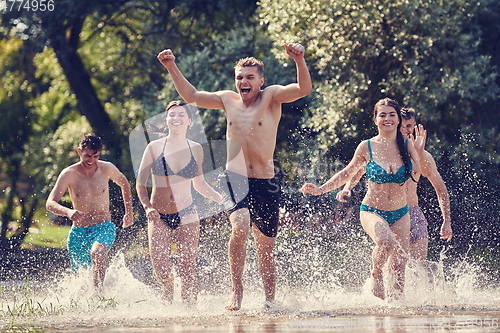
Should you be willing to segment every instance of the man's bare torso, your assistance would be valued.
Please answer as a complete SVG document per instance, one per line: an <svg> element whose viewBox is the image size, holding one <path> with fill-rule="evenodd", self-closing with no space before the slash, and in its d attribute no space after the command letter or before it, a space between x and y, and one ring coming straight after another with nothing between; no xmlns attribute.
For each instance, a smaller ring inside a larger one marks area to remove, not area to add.
<svg viewBox="0 0 500 333"><path fill-rule="evenodd" d="M75 226L89 226L111 220L109 209L109 177L102 171L105 167L101 161L99 161L95 173L88 175L81 171L78 164L72 165L69 169L70 174L69 193L74 209L85 213L85 218L77 222L73 222Z"/></svg>
<svg viewBox="0 0 500 333"><path fill-rule="evenodd" d="M424 150L423 158L420 162L422 172L418 174L413 176L414 182L411 178L406 182L407 196L408 200L408 204L410 207L417 206L419 203L417 192L418 182L422 176L429 177L430 169L429 171L430 166L430 162L433 158L428 151Z"/></svg>
<svg viewBox="0 0 500 333"><path fill-rule="evenodd" d="M245 175L251 178L272 178L275 173L273 161L278 126L281 116L281 103L272 102L271 91L267 88L261 91L260 95L254 103L248 106L243 103L239 95L233 92L228 92L222 97L227 115L227 127L228 153L227 169L234 172ZM242 150L244 159L239 154Z"/></svg>

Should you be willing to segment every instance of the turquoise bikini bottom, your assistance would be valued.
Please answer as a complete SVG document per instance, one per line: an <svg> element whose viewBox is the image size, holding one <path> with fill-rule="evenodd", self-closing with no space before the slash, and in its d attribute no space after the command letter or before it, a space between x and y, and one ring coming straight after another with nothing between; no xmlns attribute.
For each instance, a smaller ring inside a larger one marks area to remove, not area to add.
<svg viewBox="0 0 500 333"><path fill-rule="evenodd" d="M387 222L390 226L400 219L409 212L409 208L408 205L405 206L397 210L391 211L387 211L381 210L368 206L364 204L360 204L360 211L365 211L372 212L378 215L387 221Z"/></svg>

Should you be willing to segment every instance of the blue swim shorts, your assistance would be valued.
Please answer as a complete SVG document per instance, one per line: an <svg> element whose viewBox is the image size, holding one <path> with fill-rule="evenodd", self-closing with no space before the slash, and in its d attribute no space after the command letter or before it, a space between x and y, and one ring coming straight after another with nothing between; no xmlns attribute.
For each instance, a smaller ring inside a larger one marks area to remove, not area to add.
<svg viewBox="0 0 500 333"><path fill-rule="evenodd" d="M110 221L107 221L96 225L85 227L78 227L72 226L68 235L67 244L68 253L70 261L71 270L75 273L78 269L85 268L89 268L92 263L90 251L94 243L98 242L104 244L109 250L116 239L116 225Z"/></svg>

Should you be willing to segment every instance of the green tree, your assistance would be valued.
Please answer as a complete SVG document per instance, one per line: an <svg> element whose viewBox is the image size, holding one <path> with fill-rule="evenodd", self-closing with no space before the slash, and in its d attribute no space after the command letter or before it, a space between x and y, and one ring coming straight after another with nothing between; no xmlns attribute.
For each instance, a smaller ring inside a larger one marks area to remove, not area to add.
<svg viewBox="0 0 500 333"><path fill-rule="evenodd" d="M145 98L151 98L151 91L157 91L161 81L161 75L157 74L159 68L155 56L161 46L168 43L173 47L183 47L198 48L211 39L217 33L247 14L239 8L244 8L251 14L256 2L223 0L214 2L196 1L126 1L96 0L81 2L70 0L61 0L54 4L53 10L32 12L24 11L9 11L2 20L4 25L13 24L24 37L36 41L39 45L50 46L54 52L72 91L78 102L78 110L85 117L96 133L103 138L113 159L119 161L121 153L125 148L127 131L119 124L124 119L116 119L117 115L113 117L112 104L122 104L118 111L131 121L126 108L140 109L140 104L132 106L126 104L131 98L141 102ZM225 20L222 26L217 19ZM241 6L235 10L232 5Z"/></svg>
<svg viewBox="0 0 500 333"><path fill-rule="evenodd" d="M201 49L212 39L239 22L247 22L256 7L255 1L239 0L224 0L209 2L196 0L188 1L85 1L62 0L53 2L52 10L40 11L13 10L5 12L0 19L0 32L3 41L17 40L24 51L29 45L31 53L24 65L31 70L28 76L13 60L11 68L3 67L1 73L10 99L2 98L1 110L8 110L12 120L2 142L11 143L4 155L11 157L2 161L1 166L20 173L2 173L2 186L6 193L15 193L21 182L21 175L35 175L37 187L28 187L26 197L45 199L46 192L61 169L75 160L74 145L84 131L94 131L103 138L106 150L104 158L113 161L130 176L133 175L127 147L129 131L150 111L157 110L161 102L158 98L158 93L164 83L164 73L155 56L164 47L191 49ZM14 196L3 203L2 218L3 231L10 221L19 215L29 223L35 204L16 215L12 213L21 201ZM24 156L28 152L33 155L19 163L19 168L12 168L15 156ZM15 59L20 55L11 55Z"/></svg>
<svg viewBox="0 0 500 333"><path fill-rule="evenodd" d="M33 43L14 38L0 41L2 64L1 72L6 74L0 79L4 88L0 94L0 112L2 116L0 140L1 144L0 156L1 180L4 196L0 206L2 228L0 243L3 248L16 248L21 244L30 226L36 209L46 196L48 187L47 180L52 178L61 165L67 165L72 154L68 155L60 143L52 133L69 121L68 117L72 99L62 75L57 75L57 65L51 52L47 50L40 53ZM64 137L72 138L74 134L90 129L85 124L80 124L65 133ZM7 226L14 221L19 222L20 227L8 238L7 234ZM59 94L59 87L67 93ZM46 89L49 85L55 89ZM74 141L70 147L74 150Z"/></svg>
<svg viewBox="0 0 500 333"><path fill-rule="evenodd" d="M0 40L0 70L8 75L1 76L0 83L4 87L0 91L0 113L2 117L0 124L0 165L1 175L0 181L7 184L1 204L1 216L2 224L0 234L0 248L13 247L27 230L24 219L22 223L23 227L19 229L20 233L8 241L6 236L9 222L11 221L17 206L26 214L33 206L23 193L26 187L32 187L33 183L21 170L25 145L32 133L30 123L34 118L26 101L31 100L33 93L29 79L35 73L29 57L33 57L33 50L30 45L18 39ZM21 180L24 180L24 186L22 186Z"/></svg>
<svg viewBox="0 0 500 333"><path fill-rule="evenodd" d="M318 95L317 112L307 123L320 132L321 142L325 143L328 136L329 145L346 136L362 138L373 132L373 128L370 124L370 111L378 99L388 96L414 107L426 121L428 129L441 138L445 137L453 143L458 143L460 128L467 125L472 114L483 117L489 113L474 109L478 101L492 100L499 94L495 81L496 73L489 64L489 57L482 55L478 52L480 32L474 20L480 4L461 0L432 2L419 0L386 2L382 1L330 1L314 0L298 2L275 2L266 0L261 2L261 19L268 27L273 39L294 39L305 44L315 77Z"/></svg>
<svg viewBox="0 0 500 333"><path fill-rule="evenodd" d="M304 44L314 77L316 94L311 106L311 113L304 123L316 135L319 152L314 154L318 165L306 169L312 172L328 160L330 173L314 174L323 180L350 158L357 144L374 133L375 129L371 120L372 107L379 98L390 97L417 109L419 119L427 128L429 136L427 147L436 158L450 188L455 212L462 211L462 216L455 215L457 233L471 235L474 228L481 224L486 233L497 227L494 218L490 216L491 224L486 223L492 207L484 207L479 215L477 205L491 200L498 195L498 147L500 118L496 108L499 98L497 69L490 62L498 59L498 44L488 37L492 27L498 26L498 5L495 1L475 2L464 0L438 1L417 0L393 1L330 0L280 1L263 0L260 4L260 17L274 40L293 40ZM482 18L488 18L490 23L480 22Z"/></svg>

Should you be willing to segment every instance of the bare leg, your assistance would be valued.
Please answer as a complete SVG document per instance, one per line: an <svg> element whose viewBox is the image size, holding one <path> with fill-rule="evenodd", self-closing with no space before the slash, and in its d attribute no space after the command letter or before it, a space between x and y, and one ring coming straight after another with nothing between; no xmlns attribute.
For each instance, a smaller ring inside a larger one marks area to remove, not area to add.
<svg viewBox="0 0 500 333"><path fill-rule="evenodd" d="M394 283L394 289L396 292L395 297L397 298L403 294L405 282L405 271L409 250L409 244L410 222L409 214L407 214L390 226L391 230L394 234L396 241L390 259L390 266L395 278Z"/></svg>
<svg viewBox="0 0 500 333"><path fill-rule="evenodd" d="M385 298L385 289L383 281L383 268L389 257L392 253L396 243L396 240L394 235L386 221L379 216L370 212L360 211L360 217L361 223L365 231L371 238L375 244L372 254L372 277L373 281L372 290L374 296L383 299Z"/></svg>
<svg viewBox="0 0 500 333"><path fill-rule="evenodd" d="M97 242L92 245L91 251L92 264L93 282L96 289L100 290L103 284L108 264L108 255L109 249L102 243Z"/></svg>
<svg viewBox="0 0 500 333"><path fill-rule="evenodd" d="M244 208L245 209L240 209L234 212L230 215L230 219L232 227L232 232L228 247L228 252L233 294L226 308L227 310L236 311L240 309L243 296L243 280L242 282L246 253L246 244L250 229L250 218L248 209Z"/></svg>
<svg viewBox="0 0 500 333"><path fill-rule="evenodd" d="M150 256L153 269L153 274L156 279L161 285L163 298L169 302L173 301L174 278L172 270L171 257L170 251L172 242L172 231L160 220L148 222L148 236Z"/></svg>
<svg viewBox="0 0 500 333"><path fill-rule="evenodd" d="M190 306L194 306L196 304L198 293L198 280L197 276L196 263L199 241L199 222L195 222L179 226L176 236L177 245L178 245L179 260L178 264L179 272L182 284L181 297L184 303Z"/></svg>
<svg viewBox="0 0 500 333"><path fill-rule="evenodd" d="M410 254L411 258L416 260L419 261L423 261L427 260L428 252L428 239L420 239L412 243L410 243Z"/></svg>
<svg viewBox="0 0 500 333"><path fill-rule="evenodd" d="M263 234L257 227L253 226L253 232L256 243L257 254L258 258L258 265L260 273L262 278L265 295L266 302L273 302L275 298L276 282L276 268L273 253L276 237L268 237Z"/></svg>
<svg viewBox="0 0 500 333"><path fill-rule="evenodd" d="M428 266L427 258L428 254L428 239L420 239L410 244L410 258L413 259L416 265L415 269L413 272L418 280L423 279L427 282L428 276L425 272L427 272Z"/></svg>
<svg viewBox="0 0 500 333"><path fill-rule="evenodd" d="M385 296L385 290L383 278L383 267L389 256L389 251L385 245L375 245L372 254L372 273L371 271L372 279L372 291L373 295L384 300Z"/></svg>
<svg viewBox="0 0 500 333"><path fill-rule="evenodd" d="M392 253L389 259L389 263L390 271L394 278L393 283L393 288L388 296L393 299L399 299L404 292L405 280L405 268L407 260L406 260L405 256L402 251L399 249Z"/></svg>

